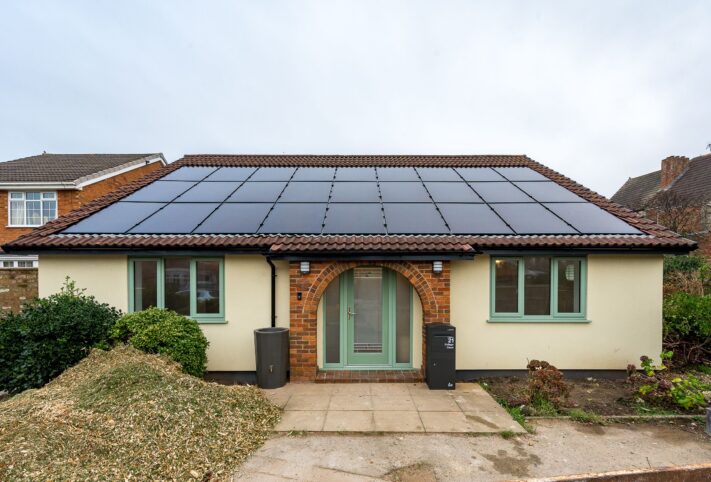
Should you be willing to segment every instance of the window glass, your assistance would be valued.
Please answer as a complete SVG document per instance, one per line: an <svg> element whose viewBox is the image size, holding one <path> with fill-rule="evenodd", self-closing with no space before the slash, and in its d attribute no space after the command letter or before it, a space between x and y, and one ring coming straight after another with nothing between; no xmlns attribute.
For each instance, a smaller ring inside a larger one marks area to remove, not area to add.
<svg viewBox="0 0 711 482"><path fill-rule="evenodd" d="M18 261L17 264L18 267L23 268L30 268L34 267L34 262L32 261Z"/></svg>
<svg viewBox="0 0 711 482"><path fill-rule="evenodd" d="M196 261L196 312L200 314L216 314L220 313L220 263L213 260L211 261Z"/></svg>
<svg viewBox="0 0 711 482"><path fill-rule="evenodd" d="M557 311L560 313L581 313L581 260L559 259L557 262L557 280L558 284L557 303Z"/></svg>
<svg viewBox="0 0 711 482"><path fill-rule="evenodd" d="M495 262L495 313L516 313L519 311L518 302L518 271L519 261L515 259L497 259Z"/></svg>
<svg viewBox="0 0 711 482"><path fill-rule="evenodd" d="M25 216L24 201L11 201L10 205L11 207L11 225L25 225Z"/></svg>
<svg viewBox="0 0 711 482"><path fill-rule="evenodd" d="M25 205L26 215L26 224L31 225L37 225L41 224L41 201L31 201L27 200Z"/></svg>
<svg viewBox="0 0 711 482"><path fill-rule="evenodd" d="M151 260L136 260L133 265L134 278L133 282L134 290L134 311L140 311L152 307L158 306L158 292L157 288L158 282L158 262Z"/></svg>
<svg viewBox="0 0 711 482"><path fill-rule="evenodd" d="M340 363L340 278L335 278L329 285L326 290L324 300L324 313L326 328L325 339L325 362L337 364Z"/></svg>
<svg viewBox="0 0 711 482"><path fill-rule="evenodd" d="M550 315L551 275L551 258L546 256L532 256L524 258L525 277L524 280L524 315Z"/></svg>
<svg viewBox="0 0 711 482"><path fill-rule="evenodd" d="M410 363L411 331L411 286L408 280L400 273L396 273L396 363Z"/></svg>
<svg viewBox="0 0 711 482"><path fill-rule="evenodd" d="M165 308L186 316L190 316L190 260L187 258L166 258L164 262L164 286Z"/></svg>
<svg viewBox="0 0 711 482"><path fill-rule="evenodd" d="M14 261L3 261L3 267L6 268L10 268L14 267Z"/></svg>

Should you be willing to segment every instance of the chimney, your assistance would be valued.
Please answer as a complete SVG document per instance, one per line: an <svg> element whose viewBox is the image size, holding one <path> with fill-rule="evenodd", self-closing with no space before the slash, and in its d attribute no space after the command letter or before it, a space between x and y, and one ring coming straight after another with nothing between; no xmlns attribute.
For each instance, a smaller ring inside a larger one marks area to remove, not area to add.
<svg viewBox="0 0 711 482"><path fill-rule="evenodd" d="M674 180L685 171L688 166L690 161L688 157L682 156L669 156L661 161L661 176L660 189L664 189L671 185Z"/></svg>

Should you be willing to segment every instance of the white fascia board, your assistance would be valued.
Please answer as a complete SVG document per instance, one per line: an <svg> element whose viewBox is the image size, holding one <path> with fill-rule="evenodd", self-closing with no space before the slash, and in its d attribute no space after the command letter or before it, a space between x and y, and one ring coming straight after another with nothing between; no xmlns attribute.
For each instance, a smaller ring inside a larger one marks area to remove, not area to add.
<svg viewBox="0 0 711 482"><path fill-rule="evenodd" d="M14 182L12 183L0 183L0 190L15 191L39 191L62 190L72 190L77 189L77 185L72 182L24 182Z"/></svg>
<svg viewBox="0 0 711 482"><path fill-rule="evenodd" d="M130 164L118 169L105 172L103 174L87 176L76 181L75 188L80 190L87 186L91 185L124 173L158 162L165 166L166 162L161 153L156 155L148 156L131 162Z"/></svg>
<svg viewBox="0 0 711 482"><path fill-rule="evenodd" d="M38 255L16 255L0 254L0 261L38 261Z"/></svg>

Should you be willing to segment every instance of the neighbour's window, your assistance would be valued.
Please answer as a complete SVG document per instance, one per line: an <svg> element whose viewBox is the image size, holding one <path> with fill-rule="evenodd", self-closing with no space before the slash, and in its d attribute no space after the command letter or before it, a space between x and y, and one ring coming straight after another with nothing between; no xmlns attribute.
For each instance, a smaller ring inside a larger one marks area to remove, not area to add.
<svg viewBox="0 0 711 482"><path fill-rule="evenodd" d="M7 260L2 262L1 268L32 268L36 267L35 261L31 260Z"/></svg>
<svg viewBox="0 0 711 482"><path fill-rule="evenodd" d="M529 321L585 320L585 282L586 260L582 258L547 256L505 257L492 257L492 296L491 317L492 321Z"/></svg>
<svg viewBox="0 0 711 482"><path fill-rule="evenodd" d="M130 261L130 311L140 311L153 306L168 309L203 322L224 321L224 272L222 259L181 257L167 257L163 258L135 258Z"/></svg>
<svg viewBox="0 0 711 482"><path fill-rule="evenodd" d="M9 192L9 210L10 226L40 226L57 217L57 196L56 192Z"/></svg>

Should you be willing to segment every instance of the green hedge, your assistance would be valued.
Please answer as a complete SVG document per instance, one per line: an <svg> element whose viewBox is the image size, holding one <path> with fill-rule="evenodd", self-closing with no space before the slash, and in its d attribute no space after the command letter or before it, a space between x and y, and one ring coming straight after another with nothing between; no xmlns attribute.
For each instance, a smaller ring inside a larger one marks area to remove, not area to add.
<svg viewBox="0 0 711 482"><path fill-rule="evenodd" d="M83 291L76 288L74 283L68 280L60 292L43 299L36 299L23 306L22 310L17 314L11 313L5 314L0 320L0 390L6 390L13 393L27 389L40 387L85 357L93 347L106 347L106 341L111 328L122 313L108 305L97 302L94 297L85 295Z"/></svg>
<svg viewBox="0 0 711 482"><path fill-rule="evenodd" d="M674 360L679 364L704 363L708 362L711 348L711 296L695 295L678 291L666 297L664 301L664 337L665 349L674 351Z"/></svg>
<svg viewBox="0 0 711 482"><path fill-rule="evenodd" d="M158 353L166 355L180 364L185 372L199 377L203 375L206 369L207 359L206 351L209 343L196 321L171 311L155 308L150 308L144 311L128 314L119 319L112 329L111 335L112 341L129 343L136 348L148 353Z"/></svg>

